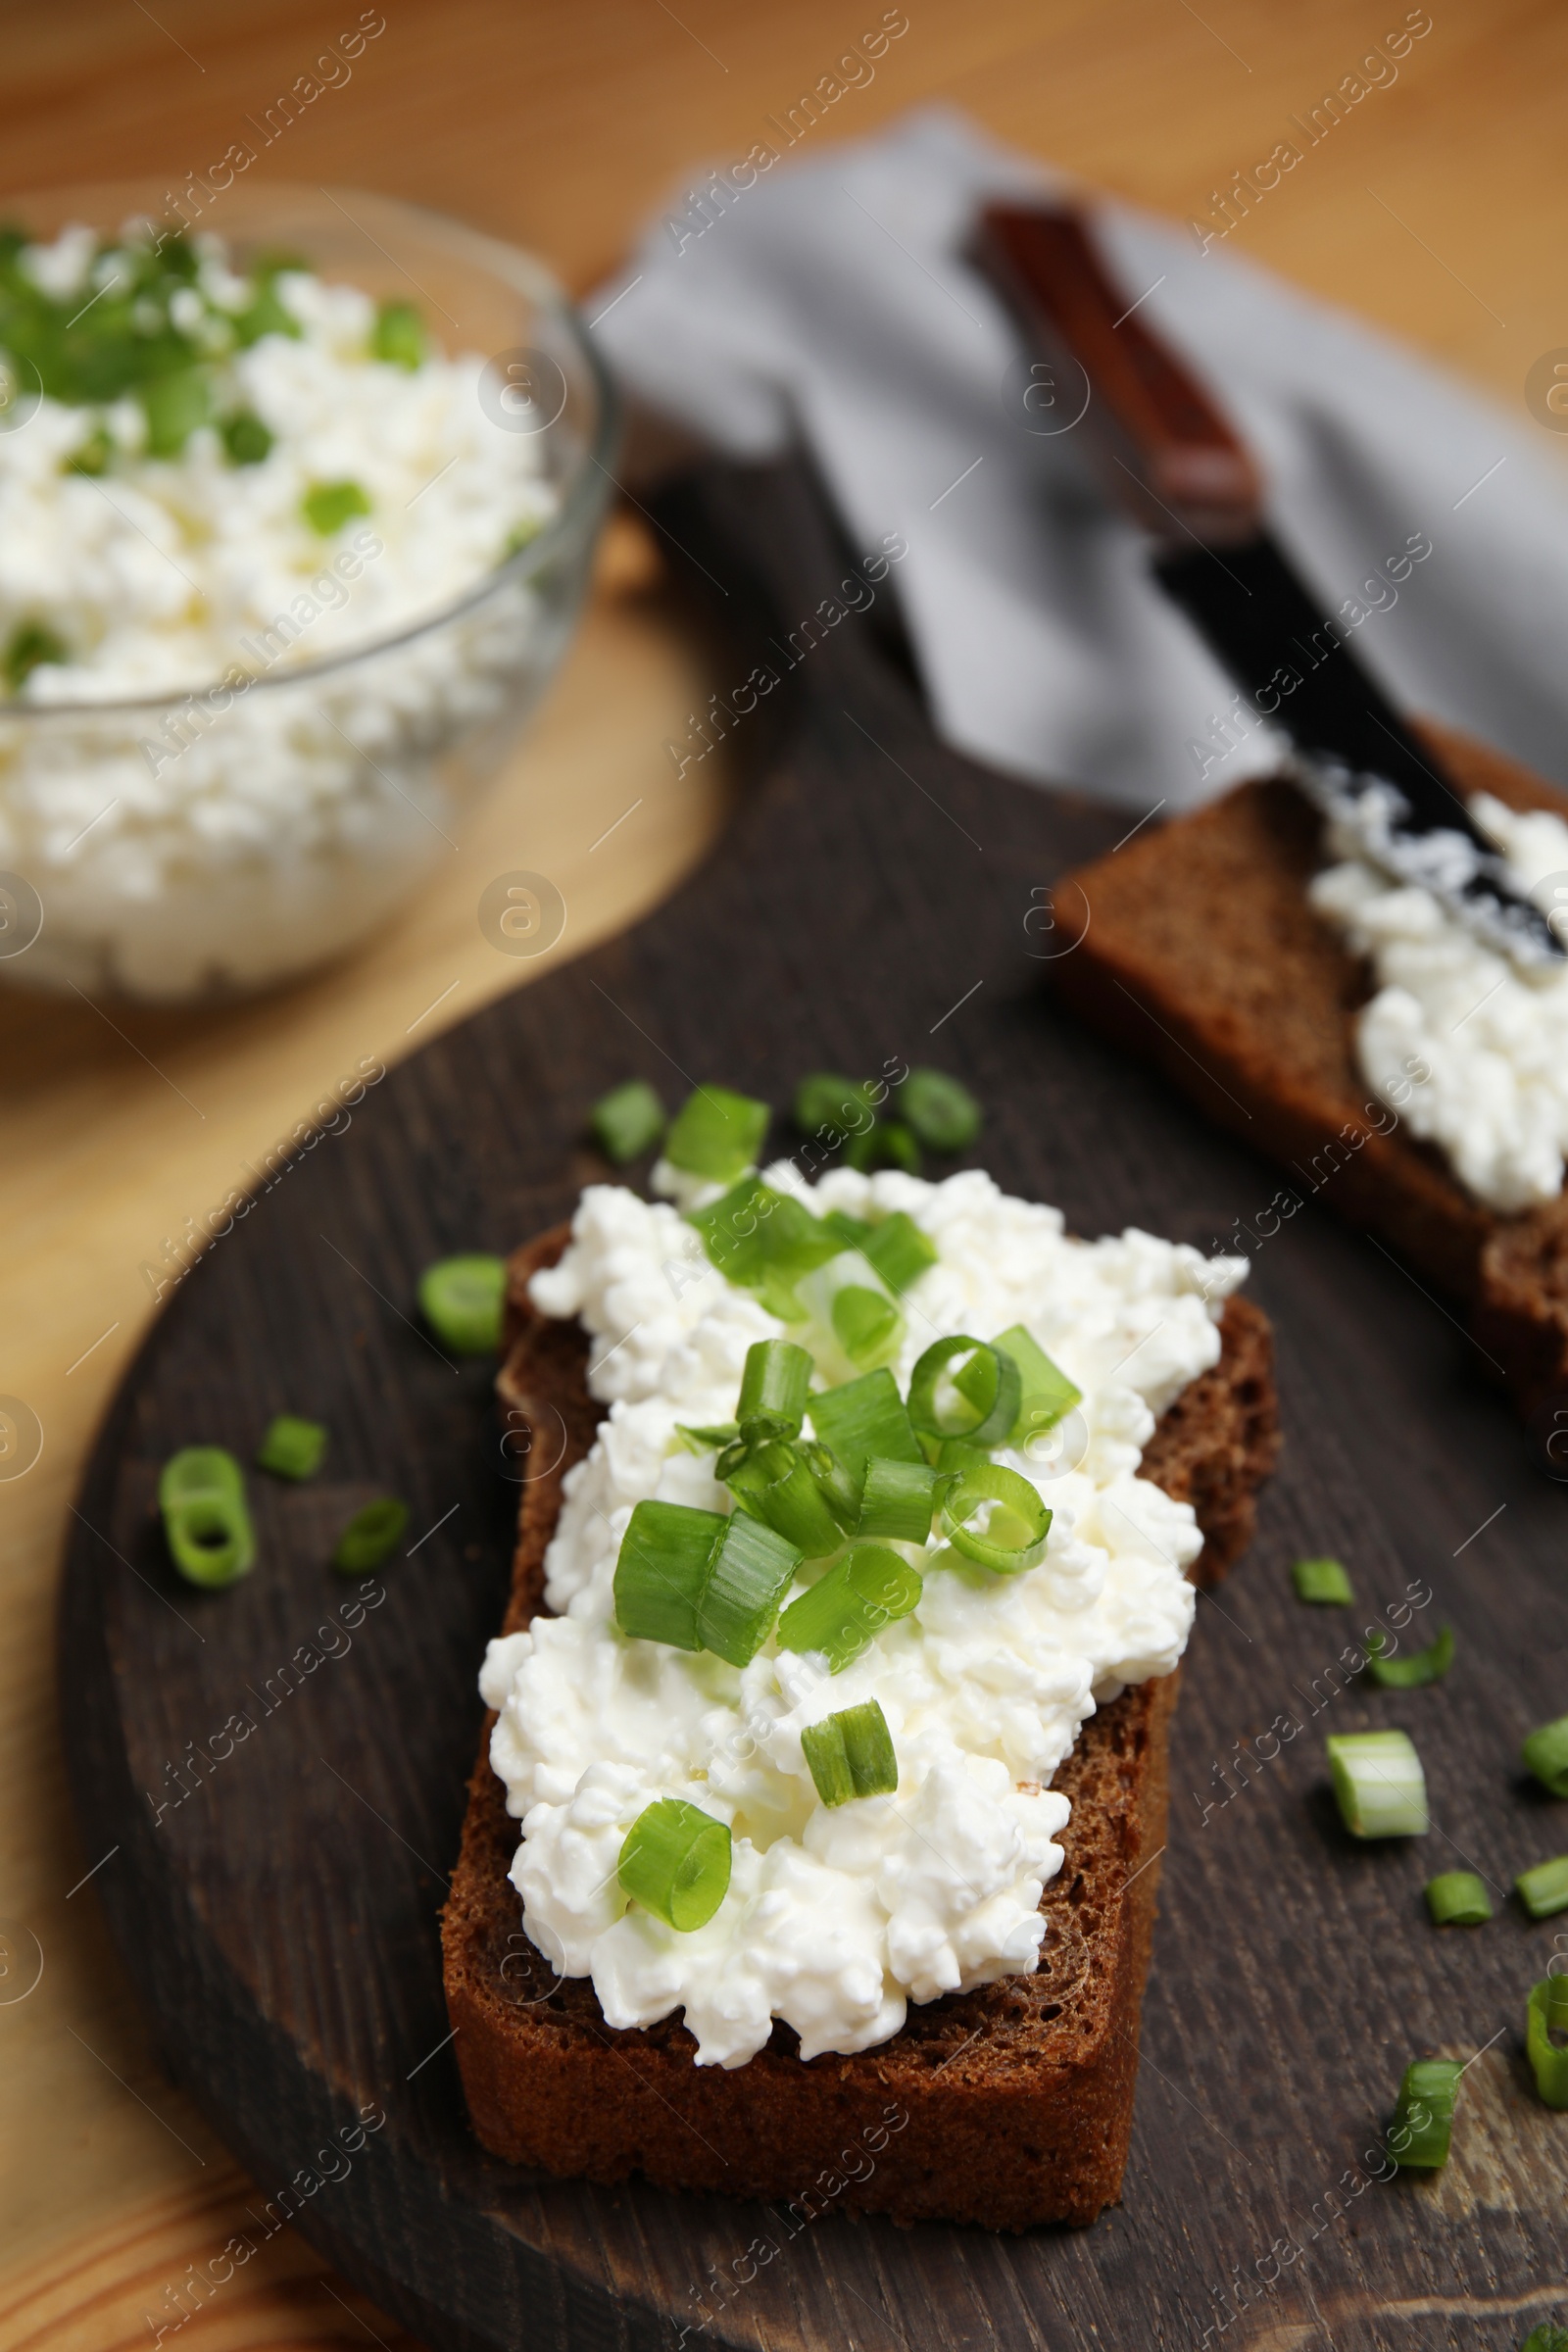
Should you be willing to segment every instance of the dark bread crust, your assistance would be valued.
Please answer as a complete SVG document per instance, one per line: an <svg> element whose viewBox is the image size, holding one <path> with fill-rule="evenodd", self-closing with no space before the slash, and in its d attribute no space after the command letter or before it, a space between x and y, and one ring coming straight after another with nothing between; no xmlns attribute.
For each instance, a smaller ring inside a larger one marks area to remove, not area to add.
<svg viewBox="0 0 1568 2352"><path fill-rule="evenodd" d="M1354 1060L1354 1017L1371 991L1368 971L1309 905L1304 886L1323 862L1321 820L1286 782L1250 783L1066 878L1054 896L1059 935L1082 942L1052 968L1059 994L1100 1031L1152 1062L1221 1124L1278 1159L1348 1220L1385 1237L1403 1258L1471 1311L1478 1340L1498 1360L1523 1414L1568 1388L1568 1195L1518 1216L1502 1216L1471 1198L1433 1148L1411 1140L1371 1094ZM1544 808L1568 817L1568 798L1526 768L1461 735L1427 722L1422 731L1468 793L1483 789L1515 808Z"/></svg>
<svg viewBox="0 0 1568 2352"><path fill-rule="evenodd" d="M520 1932L518 1902L507 1877L518 1836L488 1759L488 1717L443 1927L447 2000L471 2119L482 2144L507 2161L610 2183L638 2171L659 2184L786 2201L791 2230L842 2204L888 2212L899 2222L943 2218L1018 2230L1045 2222L1090 2223L1118 2194L1131 2128L1141 1997L1149 1961L1167 1799L1166 1735L1177 1676L1136 1687L1092 1717L1055 1784L1073 1802L1063 1869L1045 1894L1049 1928L1041 1970L915 2008L894 2039L858 2055L800 2061L796 2034L780 2023L765 2049L739 2071L694 2067L694 2039L675 2017L643 2032L609 2029L588 1980L558 1981ZM1225 1355L1162 1419L1144 1465L1175 1494L1191 1495L1208 1540L1199 1570L1212 1582L1250 1532L1253 1490L1272 1466L1277 1443L1267 1320L1250 1302L1231 1300L1222 1328ZM578 1327L538 1316L526 1300L527 1278L561 1253L567 1233L558 1228L512 1260L503 1398L538 1433L541 1472L524 1490L507 1631L522 1628L542 1602L544 1553L557 1521L564 1474L589 1447L600 1414L585 1389L586 1348Z"/></svg>

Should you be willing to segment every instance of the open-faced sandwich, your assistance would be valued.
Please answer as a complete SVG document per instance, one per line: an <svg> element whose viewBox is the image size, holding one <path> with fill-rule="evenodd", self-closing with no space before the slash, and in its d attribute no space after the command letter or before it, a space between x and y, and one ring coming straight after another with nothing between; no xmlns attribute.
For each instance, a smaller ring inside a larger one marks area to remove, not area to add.
<svg viewBox="0 0 1568 2352"><path fill-rule="evenodd" d="M510 1610L480 1677L489 1718L444 1926L447 1996L473 2126L496 2155L557 2173L790 2199L864 2132L878 2151L841 2201L1005 2228L1090 2220L1118 2193L1130 2131L1140 2012L1164 1828L1167 1721L1200 1582L1216 1577L1242 1549L1277 1441L1267 1321L1235 1292L1246 1267L1134 1231L1089 1244L1068 1237L1058 1211L1006 1197L977 1169L937 1182L837 1169L809 1187L788 1163L728 1185L673 1171L680 1206L606 1184L512 1260L503 1397L532 1440ZM735 1099L712 1089L675 1125L668 1152L725 1174L714 1124Z"/></svg>
<svg viewBox="0 0 1568 2352"><path fill-rule="evenodd" d="M1059 937L1079 943L1053 967L1060 993L1101 1029L1149 1057L1216 1118L1282 1162L1286 1186L1267 1211L1269 1233L1313 1198L1384 1238L1407 1262L1471 1310L1476 1337L1527 1416L1568 1401L1568 963L1524 966L1480 941L1422 888L1394 885L1352 853L1288 783L1249 783L1069 877L1054 895ZM1470 797L1471 811L1507 859L1516 883L1550 915L1568 904L1568 798L1524 767L1446 728L1421 731ZM1238 1247L1256 1247L1250 1219L1236 1229Z"/></svg>

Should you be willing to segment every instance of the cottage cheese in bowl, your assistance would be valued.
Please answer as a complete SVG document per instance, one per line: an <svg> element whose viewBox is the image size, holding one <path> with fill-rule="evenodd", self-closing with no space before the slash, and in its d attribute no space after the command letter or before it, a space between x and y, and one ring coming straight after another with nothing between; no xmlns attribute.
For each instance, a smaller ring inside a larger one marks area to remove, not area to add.
<svg viewBox="0 0 1568 2352"><path fill-rule="evenodd" d="M315 268L310 208L296 205L276 245L144 220L108 236L74 221L48 237L0 230L0 872L20 878L41 906L42 928L24 952L0 958L0 977L174 1000L272 981L366 935L452 843L455 810L488 773L564 653L604 496L589 456L599 380L572 348L569 316L521 257L470 239L511 300L473 344L432 278L444 226L418 217L422 285L345 282L339 251ZM563 362L534 358L561 390L558 416L497 397L494 339L510 326L515 344L557 336Z"/></svg>
<svg viewBox="0 0 1568 2352"><path fill-rule="evenodd" d="M866 1219L904 1211L935 1246L935 1259L905 1293L906 1333L891 1371L904 1393L919 1355L944 1334L996 1337L1021 1323L1081 1393L1077 1441L1054 1457L1004 1445L994 1460L1033 1484L1054 1513L1043 1556L1022 1574L969 1574L937 1538L903 1548L924 1580L918 1603L839 1672L770 1636L746 1666L623 1634L616 1621L614 1570L633 1508L652 1499L723 1514L731 1505L712 1451L693 1451L679 1432L732 1421L748 1348L787 1330L758 1299L704 1263L692 1228L671 1205L606 1185L584 1194L565 1256L532 1285L543 1312L581 1319L592 1345L591 1389L609 1410L591 1453L570 1472L546 1566L551 1615L490 1644L480 1690L498 1714L490 1755L523 1834L512 1871L528 1936L562 1973L589 1977L612 2027L647 2026L680 2007L704 2064L741 2066L767 2042L775 2016L797 2029L803 2057L873 2047L900 2030L908 2005L1035 1968L1043 1936L1042 1888L1060 1870L1068 1802L1049 1785L1097 1704L1178 1664L1196 1603L1185 1573L1202 1544L1194 1511L1138 1474L1157 1414L1220 1354L1219 1315L1246 1267L1134 1231L1087 1245L1067 1237L1058 1211L1008 1198L980 1170L931 1184L898 1173L833 1172L812 1189L779 1169L769 1177L812 1208ZM623 1839L646 1806L673 1798L728 1825L734 1857L728 1890L708 1924L684 1933L626 1897L616 1876ZM818 1799L802 1733L874 1698L897 1752L897 1793L830 1806Z"/></svg>

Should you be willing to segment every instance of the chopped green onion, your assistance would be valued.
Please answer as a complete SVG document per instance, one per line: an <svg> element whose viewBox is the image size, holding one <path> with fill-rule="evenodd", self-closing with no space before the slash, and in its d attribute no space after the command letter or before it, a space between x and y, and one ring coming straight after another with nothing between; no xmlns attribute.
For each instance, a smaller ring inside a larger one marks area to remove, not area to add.
<svg viewBox="0 0 1568 2352"><path fill-rule="evenodd" d="M956 1435L981 1446L1005 1442L1015 1426L1022 1391L1020 1367L1014 1356L966 1335L955 1335L935 1342L916 1361L908 1388L908 1416L917 1433L936 1440ZM949 1364L959 1355L966 1359L956 1373L947 1375L960 1402L942 1408L937 1391Z"/></svg>
<svg viewBox="0 0 1568 2352"><path fill-rule="evenodd" d="M418 368L426 356L426 336L420 314L413 304L399 301L386 301L379 306L370 340L370 349L373 357L413 371Z"/></svg>
<svg viewBox="0 0 1568 2352"><path fill-rule="evenodd" d="M239 411L226 417L219 428L229 461L236 466L260 464L268 457L274 443L274 436L261 417L251 411Z"/></svg>
<svg viewBox="0 0 1568 2352"><path fill-rule="evenodd" d="M990 1469L993 1458L988 1448L961 1438L945 1438L937 1448L934 1467L940 1479L950 1484L959 1476L976 1469Z"/></svg>
<svg viewBox="0 0 1568 2352"><path fill-rule="evenodd" d="M148 453L155 458L175 458L181 453L191 432L209 421L212 411L211 378L204 368L189 368L157 378L141 385L140 398L146 420Z"/></svg>
<svg viewBox="0 0 1568 2352"><path fill-rule="evenodd" d="M1306 1604L1339 1606L1351 1605L1354 1596L1348 1573L1341 1561L1334 1557L1300 1558L1293 1563L1292 1576L1297 1598Z"/></svg>
<svg viewBox="0 0 1568 2352"><path fill-rule="evenodd" d="M1568 1715L1535 1729L1523 1743L1520 1757L1528 1769L1554 1796L1568 1796Z"/></svg>
<svg viewBox="0 0 1568 2352"><path fill-rule="evenodd" d="M13 693L19 692L34 669L45 664L62 664L70 660L70 650L59 634L42 622L30 620L19 623L7 641L2 662L6 681Z"/></svg>
<svg viewBox="0 0 1568 2352"><path fill-rule="evenodd" d="M897 1211L868 1228L860 1245L861 1252L892 1291L901 1294L937 1261L937 1248L906 1212Z"/></svg>
<svg viewBox="0 0 1568 2352"><path fill-rule="evenodd" d="M371 504L363 487L351 478L312 485L301 501L301 513L311 528L323 538L333 536L352 518L371 514Z"/></svg>
<svg viewBox="0 0 1568 2352"><path fill-rule="evenodd" d="M853 1799L897 1792L898 1767L889 1728L880 1705L874 1698L802 1730L802 1750L822 1804L833 1808Z"/></svg>
<svg viewBox="0 0 1568 2352"><path fill-rule="evenodd" d="M788 1341L774 1339L752 1344L746 1358L737 1412L740 1430L749 1442L756 1443L772 1438L796 1439L802 1430L813 1367L809 1352Z"/></svg>
<svg viewBox="0 0 1568 2352"><path fill-rule="evenodd" d="M1385 1638L1381 1632L1373 1632L1368 1644L1367 1670L1375 1683L1384 1688L1404 1689L1423 1687L1441 1680L1451 1666L1454 1653L1454 1638L1450 1627L1445 1625L1430 1645L1403 1658L1384 1657Z"/></svg>
<svg viewBox="0 0 1568 2352"><path fill-rule="evenodd" d="M837 1674L862 1654L884 1624L907 1616L919 1602L923 1588L920 1573L900 1555L880 1545L862 1544L828 1570L818 1583L785 1608L778 1625L779 1648L795 1652L817 1651L827 1654L831 1673Z"/></svg>
<svg viewBox="0 0 1568 2352"><path fill-rule="evenodd" d="M662 1133L666 1119L661 1097L649 1082L632 1079L613 1089L598 1101L592 1112L592 1128L606 1155L616 1165L624 1165L648 1150Z"/></svg>
<svg viewBox="0 0 1568 2352"><path fill-rule="evenodd" d="M861 1508L860 1486L830 1448L818 1441L801 1440L798 1446L806 1459L829 1508L841 1530L850 1534L858 1531Z"/></svg>
<svg viewBox="0 0 1568 2352"><path fill-rule="evenodd" d="M1529 1996L1527 2015L1527 2052L1540 2096L1548 2107L1558 2110L1568 2109L1568 2048L1552 2038L1555 2034L1568 2034L1568 1978L1549 1975L1535 1984Z"/></svg>
<svg viewBox="0 0 1568 2352"><path fill-rule="evenodd" d="M302 1482L312 1477L319 1466L327 1444L327 1430L322 1426L293 1415L283 1414L272 1418L257 1455L258 1466L275 1475Z"/></svg>
<svg viewBox="0 0 1568 2352"><path fill-rule="evenodd" d="M1568 1907L1568 1855L1553 1858L1523 1873L1514 1881L1515 1888L1531 1917L1537 1919L1547 1918Z"/></svg>
<svg viewBox="0 0 1568 2352"><path fill-rule="evenodd" d="M940 1478L939 1470L926 1464L873 1456L865 1467L858 1535L924 1544L930 1535Z"/></svg>
<svg viewBox="0 0 1568 2352"><path fill-rule="evenodd" d="M458 1353L476 1355L494 1353L500 1346L507 1282L506 1262L497 1256L472 1252L433 1263L420 1276L417 1293L420 1308L435 1334Z"/></svg>
<svg viewBox="0 0 1568 2352"><path fill-rule="evenodd" d="M715 1474L729 1486L740 1507L784 1538L806 1559L822 1557L840 1547L841 1533L804 1452L783 1439L749 1445L743 1442L720 1458Z"/></svg>
<svg viewBox="0 0 1568 2352"><path fill-rule="evenodd" d="M1419 1756L1407 1735L1398 1729L1331 1736L1325 1741L1341 1815L1348 1832L1360 1838L1427 1834L1429 1824L1425 1780Z"/></svg>
<svg viewBox="0 0 1568 2352"><path fill-rule="evenodd" d="M1082 1393L1020 1324L1012 1326L991 1343L996 1349L1011 1357L1019 1369L1022 1396L1009 1441L1015 1446L1023 1446L1030 1438L1051 1431L1082 1397Z"/></svg>
<svg viewBox="0 0 1568 2352"><path fill-rule="evenodd" d="M833 1332L850 1362L858 1367L869 1367L895 1350L905 1331L905 1319L894 1301L877 1290L851 1284L838 1288L832 1297L831 1321Z"/></svg>
<svg viewBox="0 0 1568 2352"><path fill-rule="evenodd" d="M236 1457L225 1448L214 1446L190 1446L178 1451L164 1464L159 1480L158 1496L160 1509L166 1513L181 1504L219 1494L244 1498L244 1476Z"/></svg>
<svg viewBox="0 0 1568 2352"><path fill-rule="evenodd" d="M195 1446L181 1449L165 1464L159 1480L159 1501L170 1552L176 1568L188 1582L211 1589L220 1589L237 1581L255 1565L256 1545L245 1495L243 1474L234 1456L222 1447Z"/></svg>
<svg viewBox="0 0 1568 2352"><path fill-rule="evenodd" d="M701 1236L709 1258L730 1283L756 1292L765 1306L785 1321L798 1321L807 1313L794 1288L806 1275L842 1254L842 1241L797 1200L772 1190L754 1177L745 1177L709 1207L689 1212L687 1220Z"/></svg>
<svg viewBox="0 0 1568 2352"><path fill-rule="evenodd" d="M664 1155L674 1167L726 1185L758 1163L770 1117L768 1104L719 1087L697 1088L677 1113L665 1141Z"/></svg>
<svg viewBox="0 0 1568 2352"><path fill-rule="evenodd" d="M877 1228L868 1221L854 1217L842 1210L832 1209L823 1214L821 1222L826 1230L836 1236L844 1249L858 1250L864 1255L866 1245Z"/></svg>
<svg viewBox="0 0 1568 2352"><path fill-rule="evenodd" d="M958 1080L938 1069L924 1067L911 1069L897 1093L898 1109L920 1142L934 1152L949 1153L964 1151L977 1139L983 1119L978 1102Z"/></svg>
<svg viewBox="0 0 1568 2352"><path fill-rule="evenodd" d="M1568 2352L1568 2330L1547 2320L1535 2328L1519 2346L1519 2352Z"/></svg>
<svg viewBox="0 0 1568 2352"><path fill-rule="evenodd" d="M1476 1873L1456 1870L1440 1874L1426 1884L1425 1896L1433 1922L1439 1927L1447 1925L1472 1926L1483 1924L1494 1915L1485 1883Z"/></svg>
<svg viewBox="0 0 1568 2352"><path fill-rule="evenodd" d="M618 1553L613 1586L616 1622L624 1634L691 1651L707 1648L733 1665L744 1668L766 1640L803 1555L798 1547L768 1526L741 1511L728 1516L659 1501L641 1501L635 1506Z"/></svg>
<svg viewBox="0 0 1568 2352"><path fill-rule="evenodd" d="M945 1495L941 1506L942 1528L951 1545L964 1557L998 1574L1012 1574L1035 1567L1044 1556L1053 1515L1029 1481L1004 1466L987 1463L962 1470ZM983 1531L969 1524L983 1509L989 1513Z"/></svg>
<svg viewBox="0 0 1568 2352"><path fill-rule="evenodd" d="M793 1121L806 1133L813 1136L826 1127L841 1136L863 1127L874 1116L868 1087L834 1073L812 1073L802 1079L796 1089L792 1108Z"/></svg>
<svg viewBox="0 0 1568 2352"><path fill-rule="evenodd" d="M911 1129L901 1121L875 1120L871 1126L852 1138L845 1152L846 1163L863 1173L884 1166L896 1167L909 1174L918 1174L921 1164L919 1146Z"/></svg>
<svg viewBox="0 0 1568 2352"><path fill-rule="evenodd" d="M84 439L65 462L64 471L91 478L102 477L107 471L115 454L115 444L106 427L101 424Z"/></svg>
<svg viewBox="0 0 1568 2352"><path fill-rule="evenodd" d="M704 1427L676 1423L675 1433L686 1450L699 1455L711 1451L721 1451L733 1444L740 1435L738 1423L733 1423Z"/></svg>
<svg viewBox="0 0 1568 2352"><path fill-rule="evenodd" d="M362 1575L381 1565L393 1553L405 1531L410 1514L406 1503L393 1497L381 1497L363 1507L349 1522L340 1537L332 1560L332 1567L344 1575Z"/></svg>
<svg viewBox="0 0 1568 2352"><path fill-rule="evenodd" d="M271 280L280 270L275 269L263 273L259 269L252 271L260 289L253 303L233 318L233 330L241 348L248 348L268 334L276 332L299 340L303 331L300 322L281 301ZM308 270L308 263L296 262L285 266Z"/></svg>
<svg viewBox="0 0 1568 2352"><path fill-rule="evenodd" d="M815 1434L831 1450L858 1485L863 1480L866 1461L872 1456L906 1462L921 1462L924 1457L892 1373L884 1367L811 1396L808 1405Z"/></svg>
<svg viewBox="0 0 1568 2352"><path fill-rule="evenodd" d="M1389 2151L1400 2169L1441 2170L1448 2158L1457 2084L1463 2069L1459 2061L1440 2060L1414 2061L1405 2069L1389 2133Z"/></svg>
<svg viewBox="0 0 1568 2352"><path fill-rule="evenodd" d="M680 1799L663 1799L649 1806L637 1817L622 1844L616 1870L621 1890L679 1932L690 1933L706 1925L715 1915L729 1887L732 1865L732 1838L729 1827Z"/></svg>

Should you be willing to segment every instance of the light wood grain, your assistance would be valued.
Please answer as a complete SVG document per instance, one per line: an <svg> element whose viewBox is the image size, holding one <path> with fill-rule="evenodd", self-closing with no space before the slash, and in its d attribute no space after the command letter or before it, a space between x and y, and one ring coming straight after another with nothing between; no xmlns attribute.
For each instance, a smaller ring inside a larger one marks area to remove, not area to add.
<svg viewBox="0 0 1568 2352"><path fill-rule="evenodd" d="M45 1423L45 1455L27 1478L0 1489L8 1640L0 1653L0 1773L11 1799L0 1835L0 1908L43 1944L45 1978L25 2000L0 2005L0 2312L26 2310L29 2344L115 2343L149 2243L188 2261L223 2222L211 2201L222 2158L156 2071L79 1878L100 1856L79 1851L64 1806L51 1670L51 1608L59 1544L85 1442L153 1306L140 1267L229 1189L361 1054L394 1058L528 974L485 947L472 914L484 879L518 861L553 873L569 899L568 954L656 901L710 839L723 809L721 780L695 770L678 786L661 747L701 685L701 658L625 548L550 704L451 865L368 954L342 968L228 1014L121 1017L123 1039L83 1009L1 997L0 1390L26 1397ZM257 167L258 173L373 186L427 202L536 247L578 288L612 265L635 224L700 158L741 154L881 9L804 0L786 10L730 0L582 0L569 10L487 0L388 0L386 32ZM1326 297L1399 330L1515 407L1529 363L1563 339L1559 294L1568 186L1559 123L1568 19L1551 6L1435 0L1433 29L1228 241ZM910 29L812 138L863 134L913 103L952 99L1004 135L1181 219L1206 209L1211 189L1253 162L1405 12L1340 0L1289 12L1259 0L909 0ZM81 0L7 20L1 170L10 188L205 166L359 11ZM317 2259L295 2240L296 2273L247 2273L182 2331L184 2343L368 2341L325 2297L293 2305L287 2280L318 2278ZM610 841L590 845L640 799Z"/></svg>

